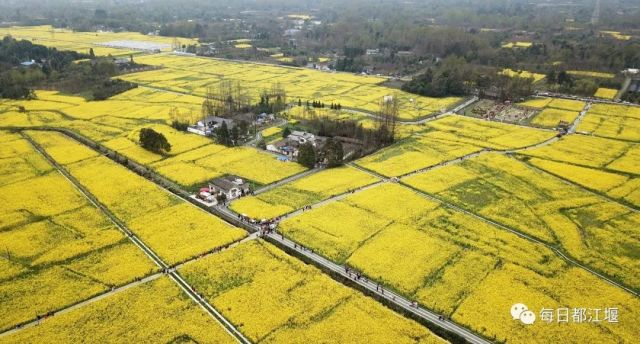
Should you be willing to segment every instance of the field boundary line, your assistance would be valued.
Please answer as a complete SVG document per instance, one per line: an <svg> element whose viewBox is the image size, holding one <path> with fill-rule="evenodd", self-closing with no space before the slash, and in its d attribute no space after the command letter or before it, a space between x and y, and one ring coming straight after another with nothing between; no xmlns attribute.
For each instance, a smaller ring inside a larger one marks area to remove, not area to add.
<svg viewBox="0 0 640 344"><path fill-rule="evenodd" d="M78 190L82 194L112 221L123 233L127 238L139 248L179 286L191 298L207 312L211 316L235 339L240 343L251 343L234 325L225 318L212 306L198 294L196 293L194 288L187 283L177 272L166 263L151 249L129 229L120 219L110 212L106 206L102 205L96 197L88 190L69 172L52 157L34 140L26 134L21 133L25 139L29 141L34 148L56 169L68 179Z"/></svg>

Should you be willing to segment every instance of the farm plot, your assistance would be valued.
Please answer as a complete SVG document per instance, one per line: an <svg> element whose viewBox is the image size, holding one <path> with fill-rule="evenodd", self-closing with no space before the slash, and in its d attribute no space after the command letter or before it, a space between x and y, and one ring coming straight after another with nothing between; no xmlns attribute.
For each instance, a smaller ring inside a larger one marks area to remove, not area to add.
<svg viewBox="0 0 640 344"><path fill-rule="evenodd" d="M567 163L557 162L543 159L533 158L526 161L536 167L589 189L595 192L605 194L610 197L625 201L634 205L640 208L640 178L623 173L610 171L606 172L602 170L578 166Z"/></svg>
<svg viewBox="0 0 640 344"><path fill-rule="evenodd" d="M640 108L628 106L603 104L594 104L581 122L577 129L580 132L591 134L597 136L639 142L640 140Z"/></svg>
<svg viewBox="0 0 640 344"><path fill-rule="evenodd" d="M169 51L173 42L173 38L169 37L144 35L136 32L108 32L104 31L94 32L78 32L65 29L55 28L48 25L40 26L13 26L0 28L0 36L10 35L17 39L24 39L32 41L34 43L56 48L60 50L69 50L76 51L80 53L89 54L89 49L93 48L95 54L99 56L105 56L109 55L116 56L128 55L139 51L144 50L145 46L151 45L164 51ZM196 39L179 38L180 43L188 45L197 43ZM116 43L121 40L121 44Z"/></svg>
<svg viewBox="0 0 640 344"><path fill-rule="evenodd" d="M546 128L554 128L563 122L568 124L574 122L579 115L579 112L558 109L552 108L546 108L540 112L537 116L535 116L531 122L532 125L538 126Z"/></svg>
<svg viewBox="0 0 640 344"><path fill-rule="evenodd" d="M0 320L0 329L6 329L52 311L68 306L153 272L156 268L147 257L125 238L105 216L78 192L38 154L23 137L2 132L1 169L12 169L21 173L21 178L3 178L0 188L0 202L3 206L0 212L0 240L3 244L3 252L0 256L0 311L4 315Z"/></svg>
<svg viewBox="0 0 640 344"><path fill-rule="evenodd" d="M466 178L449 179L446 187L439 185L434 189L430 181L434 177L439 180L445 179L449 172L448 166L409 178L405 181L413 186L472 212L561 248L582 263L605 273L635 288L640 287L640 278L637 273L640 265L637 260L638 232L640 225L640 214L614 202L608 201L581 188L569 185L554 177L537 171L518 161L499 154L488 154L460 163L455 169L462 168Z"/></svg>
<svg viewBox="0 0 640 344"><path fill-rule="evenodd" d="M510 69L503 69L499 74L507 76L512 78L514 77L525 78L529 78L533 79L534 83L539 81L545 78L547 76L543 74L542 74L525 71L519 70L521 71L517 71Z"/></svg>
<svg viewBox="0 0 640 344"><path fill-rule="evenodd" d="M554 133L545 131L483 120L463 116L451 115L426 124L429 129L419 133L410 138L403 140L374 154L358 160L356 164L386 176L399 176L432 166L486 149L495 149L500 150L520 148L542 142L553 137Z"/></svg>
<svg viewBox="0 0 640 344"><path fill-rule="evenodd" d="M508 311L515 302L524 302L536 311L543 308L578 307L614 304L623 306L630 319L638 319L640 315L635 309L640 303L633 295L623 292L590 274L569 265L548 249L511 233L427 199L409 188L394 184L385 184L309 211L280 223L280 230L288 236L337 262L348 265L385 285L488 337L498 341L543 343L565 339L567 329L564 325L539 323L529 327L524 327L511 319ZM573 335L581 341L607 340L631 340L635 331L633 323L603 324L595 326L576 326Z"/></svg>
<svg viewBox="0 0 640 344"><path fill-rule="evenodd" d="M259 219L269 219L286 214L293 211L339 194L365 186L376 182L378 179L366 173L351 167L341 167L326 170L281 186L256 196L245 197L233 202L230 208L238 213L247 215L252 218Z"/></svg>
<svg viewBox="0 0 640 344"><path fill-rule="evenodd" d="M580 101L563 99L539 98L535 98L519 104L518 105L542 110L537 116L532 119L531 124L542 127L549 128L557 127L560 122L573 123L584 108L586 104Z"/></svg>
<svg viewBox="0 0 640 344"><path fill-rule="evenodd" d="M184 266L180 271L212 305L216 308L252 341L270 343L309 342L363 343L382 342L407 343L438 343L443 341L415 322L401 317L373 300L337 283L316 269L296 260L262 241L250 241L228 250Z"/></svg>
<svg viewBox="0 0 640 344"><path fill-rule="evenodd" d="M453 97L445 98L432 98L413 95L378 85L387 79L379 77L363 76L345 73L329 73L306 69L245 63L205 58L163 55L139 57L137 62L153 65L164 66L165 70L136 73L122 77L125 79L158 88L200 96L205 96L207 87L217 85L222 79L240 82L247 90L249 96L257 98L263 89L269 89L273 83L279 82L287 91L289 99L315 100L327 103L339 103L344 107L355 108L374 112L378 110L380 101L386 96L392 95L398 97L401 105L400 114L401 118L410 120L444 110L459 102L460 98Z"/></svg>
<svg viewBox="0 0 640 344"><path fill-rule="evenodd" d="M611 79L615 78L615 74L611 73L592 71L577 71L571 70L573 71L567 71L568 74L579 77L599 78L600 79Z"/></svg>
<svg viewBox="0 0 640 344"><path fill-rule="evenodd" d="M520 152L520 154L556 161L569 163L586 167L598 168L607 171L622 172L636 175L640 175L640 167L637 162L640 157L640 146L636 144L603 138L581 135L569 135L564 137L560 140L546 146Z"/></svg>
<svg viewBox="0 0 640 344"><path fill-rule="evenodd" d="M154 184L106 158L100 156L65 165L71 174L117 217L126 223L129 228L169 263L180 262L215 248L220 247L240 239L247 234L243 231L229 225L163 190ZM81 145L65 137L68 142L64 145ZM48 132L34 137L38 141ZM48 146L47 152L54 147Z"/></svg>
<svg viewBox="0 0 640 344"><path fill-rule="evenodd" d="M616 96L618 92L618 90L617 89L603 88L598 88L594 95L594 97L601 98L609 100L613 100Z"/></svg>
<svg viewBox="0 0 640 344"><path fill-rule="evenodd" d="M534 98L527 101L518 104L518 105L528 107L540 109L551 108L579 112L583 110L586 104L581 101L566 99L540 98Z"/></svg>
<svg viewBox="0 0 640 344"><path fill-rule="evenodd" d="M461 116L454 115L445 117L441 119L427 123L427 126L437 130L428 132L424 135L427 137L475 145L481 147L499 150L516 149L531 146L550 139L556 134L553 132L488 121Z"/></svg>
<svg viewBox="0 0 640 344"><path fill-rule="evenodd" d="M3 338L3 342L8 343L48 342L53 343L74 343L84 342L93 337L106 342L168 342L183 341L217 343L235 343L234 339L213 319L194 302L184 296L182 290L165 276L156 280L144 283L103 299L47 320L36 326Z"/></svg>
<svg viewBox="0 0 640 344"><path fill-rule="evenodd" d="M417 136L403 140L372 155L357 160L355 164L385 176L392 177L406 174L466 155L480 151L482 147L460 142L454 142L432 138L428 136Z"/></svg>

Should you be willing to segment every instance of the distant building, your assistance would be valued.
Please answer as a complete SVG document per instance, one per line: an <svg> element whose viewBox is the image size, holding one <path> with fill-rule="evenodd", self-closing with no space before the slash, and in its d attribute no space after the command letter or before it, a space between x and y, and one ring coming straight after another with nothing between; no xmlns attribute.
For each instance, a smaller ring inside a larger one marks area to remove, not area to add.
<svg viewBox="0 0 640 344"><path fill-rule="evenodd" d="M275 115L273 114L262 113L258 115L257 114L255 121L255 122L257 125L261 125L275 121Z"/></svg>
<svg viewBox="0 0 640 344"><path fill-rule="evenodd" d="M410 57L414 55L415 54L411 51L398 51L396 54L396 56L401 57Z"/></svg>
<svg viewBox="0 0 640 344"><path fill-rule="evenodd" d="M222 126L222 123L226 123L229 130L235 126L235 120L229 119L213 116L209 116L199 121L194 125L188 127L187 130L189 132L204 136L210 136L214 134L214 130Z"/></svg>
<svg viewBox="0 0 640 344"><path fill-rule="evenodd" d="M315 146L315 142L316 138L313 134L307 132L297 131L292 131L290 135L287 138L290 142L295 143L299 145L301 145L309 142Z"/></svg>
<svg viewBox="0 0 640 344"><path fill-rule="evenodd" d="M380 50L378 49L367 49L366 51L366 55L371 56L380 55Z"/></svg>
<svg viewBox="0 0 640 344"><path fill-rule="evenodd" d="M286 30L285 31L284 36L288 37L292 37L296 35L302 31L299 29L288 29Z"/></svg>
<svg viewBox="0 0 640 344"><path fill-rule="evenodd" d="M245 181L241 178L237 176L233 175L228 175L228 176L217 178L211 181L209 185L210 194L216 196L224 194L227 200L232 200L240 197L249 193L250 191L250 184Z"/></svg>
<svg viewBox="0 0 640 344"><path fill-rule="evenodd" d="M118 65L126 65L132 63L131 58L115 58L114 61L115 64Z"/></svg>
<svg viewBox="0 0 640 344"><path fill-rule="evenodd" d="M28 68L36 66L40 66L39 65L36 61L32 59L33 60L27 61L25 61L20 64L23 67Z"/></svg>
<svg viewBox="0 0 640 344"><path fill-rule="evenodd" d="M284 139L266 146L267 151L279 154L288 160L296 160L298 156L300 146L309 142L316 150L323 146L327 139L326 137L317 136L308 132L298 131L292 131L292 133Z"/></svg>

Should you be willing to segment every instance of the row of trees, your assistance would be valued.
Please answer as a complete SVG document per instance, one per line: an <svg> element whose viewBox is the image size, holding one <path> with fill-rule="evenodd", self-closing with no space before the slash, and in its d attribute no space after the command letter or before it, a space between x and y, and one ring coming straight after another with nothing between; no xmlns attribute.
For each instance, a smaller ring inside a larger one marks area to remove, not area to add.
<svg viewBox="0 0 640 344"><path fill-rule="evenodd" d="M286 108L287 100L287 94L285 89L281 83L277 82L278 83L273 84L271 88L267 90L263 90L260 96L260 100L258 104L253 107L252 111L256 113L278 113Z"/></svg>
<svg viewBox="0 0 640 344"><path fill-rule="evenodd" d="M274 83L270 89L264 90L261 93L259 102L253 106L251 103L251 97L245 87L238 81L223 80L215 86L208 87L205 98L202 105L202 117L215 116L229 118L243 112L270 113L276 113L285 109L287 101L287 93L281 83Z"/></svg>
<svg viewBox="0 0 640 344"><path fill-rule="evenodd" d="M233 126L230 129L226 122L222 122L222 123L215 131L216 142L223 145L228 146L235 146L239 144L242 137L246 135L249 131L249 123L243 120L238 122L238 124Z"/></svg>

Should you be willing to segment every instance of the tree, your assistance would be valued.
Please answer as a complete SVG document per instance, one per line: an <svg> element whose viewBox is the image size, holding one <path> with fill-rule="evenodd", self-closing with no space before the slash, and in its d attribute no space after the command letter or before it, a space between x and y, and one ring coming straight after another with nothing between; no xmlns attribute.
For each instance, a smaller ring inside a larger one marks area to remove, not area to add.
<svg viewBox="0 0 640 344"><path fill-rule="evenodd" d="M380 109L378 115L377 129L378 133L378 139L381 145L386 145L394 142L398 116L400 107L398 95L391 95L383 98L380 103Z"/></svg>
<svg viewBox="0 0 640 344"><path fill-rule="evenodd" d="M225 121L223 121L221 126L217 129L216 133L217 141L218 143L226 146L230 146L232 145L230 133L228 129L228 127Z"/></svg>
<svg viewBox="0 0 640 344"><path fill-rule="evenodd" d="M298 158L298 162L302 165L308 168L314 168L316 161L316 155L314 147L311 143L308 142L303 144L299 147Z"/></svg>
<svg viewBox="0 0 640 344"><path fill-rule="evenodd" d="M91 59L94 59L95 58L95 54L93 48L90 48L89 51L89 55Z"/></svg>
<svg viewBox="0 0 640 344"><path fill-rule="evenodd" d="M142 147L150 151L157 153L163 153L170 152L171 146L168 142L165 136L161 133L159 133L154 130L150 128L142 128L139 135L139 140Z"/></svg>
<svg viewBox="0 0 640 344"><path fill-rule="evenodd" d="M291 129L289 127L285 127L285 128L282 133L282 137L285 138L287 138L291 133Z"/></svg>
<svg viewBox="0 0 640 344"><path fill-rule="evenodd" d="M239 137L240 135L238 126L234 126L231 130L231 135L232 143L233 145L237 145L239 140Z"/></svg>
<svg viewBox="0 0 640 344"><path fill-rule="evenodd" d="M572 86L573 84L573 80L569 74L565 71L561 71L557 76L557 83L561 85L565 85Z"/></svg>
<svg viewBox="0 0 640 344"><path fill-rule="evenodd" d="M241 135L245 135L248 132L249 128L249 124L247 121L243 120L241 120L238 124L239 130Z"/></svg>
<svg viewBox="0 0 640 344"><path fill-rule="evenodd" d="M336 139L330 138L326 142L323 150L328 167L335 167L340 165L343 163L344 151L342 143Z"/></svg>

